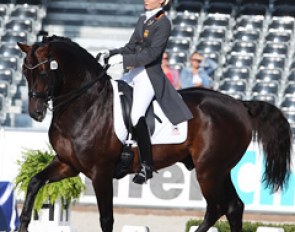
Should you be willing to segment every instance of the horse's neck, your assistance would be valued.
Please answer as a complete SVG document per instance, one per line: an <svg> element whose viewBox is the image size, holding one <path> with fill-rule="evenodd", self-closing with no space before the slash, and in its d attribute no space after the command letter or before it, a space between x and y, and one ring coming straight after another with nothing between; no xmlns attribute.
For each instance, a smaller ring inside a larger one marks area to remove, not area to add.
<svg viewBox="0 0 295 232"><path fill-rule="evenodd" d="M104 81L98 82L92 86L75 99L54 112L53 115L53 123L58 123L60 127L65 121L67 124L71 123L72 125L79 124L83 124L90 120L96 120L100 118L110 117L111 116L110 112L112 112L113 104L113 95L111 83L108 79ZM85 83L81 83L80 86L70 88L62 94L66 94L70 92L78 89L85 85ZM87 84L90 81L86 81Z"/></svg>

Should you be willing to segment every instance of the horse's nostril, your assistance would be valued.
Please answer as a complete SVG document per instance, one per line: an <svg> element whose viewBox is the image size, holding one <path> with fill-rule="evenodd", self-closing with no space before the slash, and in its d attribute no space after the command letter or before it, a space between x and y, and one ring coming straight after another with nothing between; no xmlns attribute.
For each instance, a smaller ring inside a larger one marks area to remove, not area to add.
<svg viewBox="0 0 295 232"><path fill-rule="evenodd" d="M40 122L43 120L44 116L44 112L42 111L38 111L40 110L36 111L35 110L34 117L33 118Z"/></svg>

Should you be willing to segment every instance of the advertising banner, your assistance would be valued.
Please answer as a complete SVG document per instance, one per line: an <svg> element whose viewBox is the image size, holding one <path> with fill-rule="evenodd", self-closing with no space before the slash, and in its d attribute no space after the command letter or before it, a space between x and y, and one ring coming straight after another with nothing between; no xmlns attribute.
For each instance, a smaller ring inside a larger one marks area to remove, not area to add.
<svg viewBox="0 0 295 232"><path fill-rule="evenodd" d="M120 206L126 206L168 208L184 208L188 209L197 208L204 208L206 204L196 180L195 169L189 172L182 163L178 163L170 167L160 170L154 176L147 184L137 185L132 182L133 175L129 175L120 180L114 180L114 204ZM258 144L253 142L241 160L232 171L232 179L239 195L245 204L245 211L252 211L281 213L295 213L295 170L293 164L291 173L287 188L280 192L272 193L270 189L266 189L262 181L264 169L264 164L263 155L260 151ZM17 169L16 160L21 158L21 152L25 149L37 149L46 150L48 146L48 136L46 132L35 131L24 131L2 130L0 133L0 181L13 181L17 173ZM90 180L81 175L86 184L87 188L80 202L85 203L96 204L95 194L94 194Z"/></svg>

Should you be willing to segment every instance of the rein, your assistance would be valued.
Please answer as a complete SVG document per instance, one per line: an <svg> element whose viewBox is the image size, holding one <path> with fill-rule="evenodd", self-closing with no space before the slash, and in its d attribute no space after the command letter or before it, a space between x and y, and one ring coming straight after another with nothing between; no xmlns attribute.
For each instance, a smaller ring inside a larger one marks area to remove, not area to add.
<svg viewBox="0 0 295 232"><path fill-rule="evenodd" d="M97 77L80 88L72 91L63 95L59 96L55 98L53 97L51 98L53 102L57 100L63 99L66 98L66 99L60 102L54 106L50 108L48 104L46 104L46 108L51 111L53 112L54 111L58 108L62 106L72 102L74 100L79 97L91 87L98 81L99 81L106 72L110 66L111 65L106 65L103 69L101 73Z"/></svg>

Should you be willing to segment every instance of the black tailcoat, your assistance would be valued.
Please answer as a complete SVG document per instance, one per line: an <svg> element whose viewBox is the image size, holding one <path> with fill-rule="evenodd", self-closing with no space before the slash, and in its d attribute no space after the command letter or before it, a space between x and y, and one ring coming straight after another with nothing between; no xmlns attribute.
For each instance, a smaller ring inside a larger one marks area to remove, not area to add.
<svg viewBox="0 0 295 232"><path fill-rule="evenodd" d="M165 50L171 30L171 23L162 10L146 22L144 15L139 18L135 27L135 29L128 43L124 47L117 49L111 51L111 54L119 53L123 55L123 61L124 69L131 69L139 67L145 67L155 92L155 97L163 111L169 119L174 125L192 118L192 114L178 93L170 83L163 72L161 66L162 55Z"/></svg>

